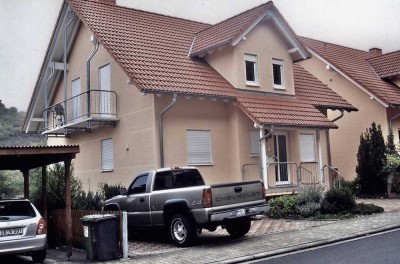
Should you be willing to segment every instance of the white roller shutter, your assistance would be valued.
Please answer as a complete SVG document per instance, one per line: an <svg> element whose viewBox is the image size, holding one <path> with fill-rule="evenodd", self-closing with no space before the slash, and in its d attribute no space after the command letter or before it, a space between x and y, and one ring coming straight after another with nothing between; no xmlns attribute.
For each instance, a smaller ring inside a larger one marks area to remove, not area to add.
<svg viewBox="0 0 400 264"><path fill-rule="evenodd" d="M105 92L101 92L100 97L100 114L107 116L111 113L111 97L109 92L106 91L111 91L111 83L110 68L110 64L108 64L98 69L100 70L99 71L99 89Z"/></svg>
<svg viewBox="0 0 400 264"><path fill-rule="evenodd" d="M259 156L260 150L259 152L260 148L259 137L260 132L258 131L250 131L250 155L253 156Z"/></svg>
<svg viewBox="0 0 400 264"><path fill-rule="evenodd" d="M313 134L300 134L300 138L299 136L300 142L300 158L302 162L314 162L316 161L315 152L315 138Z"/></svg>
<svg viewBox="0 0 400 264"><path fill-rule="evenodd" d="M81 92L81 83L80 78L73 80L71 84L72 94L72 100L73 110L72 108L73 113L72 118L75 119L79 118L81 115L81 109L80 111L81 105L81 98L78 96Z"/></svg>
<svg viewBox="0 0 400 264"><path fill-rule="evenodd" d="M112 171L113 169L113 144L112 139L106 139L101 141L101 161L102 171Z"/></svg>
<svg viewBox="0 0 400 264"><path fill-rule="evenodd" d="M187 132L187 140L188 162L189 165L208 165L212 164L212 156L211 135L211 131L189 130Z"/></svg>

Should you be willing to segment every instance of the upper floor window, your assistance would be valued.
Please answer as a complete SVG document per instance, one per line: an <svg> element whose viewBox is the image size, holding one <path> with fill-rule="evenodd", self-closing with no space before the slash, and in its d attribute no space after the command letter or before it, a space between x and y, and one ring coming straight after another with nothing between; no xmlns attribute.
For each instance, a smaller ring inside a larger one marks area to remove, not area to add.
<svg viewBox="0 0 400 264"><path fill-rule="evenodd" d="M283 64L283 60L273 59L272 63L273 73L273 82L274 88L284 88Z"/></svg>
<svg viewBox="0 0 400 264"><path fill-rule="evenodd" d="M112 171L113 169L114 162L113 147L113 143L111 137L110 139L106 139L101 141L101 169L103 172Z"/></svg>
<svg viewBox="0 0 400 264"><path fill-rule="evenodd" d="M212 156L211 135L211 131L193 130L187 130L187 142L188 164L191 165L212 165Z"/></svg>
<svg viewBox="0 0 400 264"><path fill-rule="evenodd" d="M246 80L246 85L258 85L258 77L257 56L255 55L245 54L245 60Z"/></svg>

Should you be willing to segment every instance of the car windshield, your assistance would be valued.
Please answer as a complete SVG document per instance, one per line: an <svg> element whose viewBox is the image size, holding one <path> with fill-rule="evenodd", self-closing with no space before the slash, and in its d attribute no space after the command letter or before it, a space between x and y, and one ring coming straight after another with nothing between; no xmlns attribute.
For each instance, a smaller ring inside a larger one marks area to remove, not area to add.
<svg viewBox="0 0 400 264"><path fill-rule="evenodd" d="M36 214L29 201L3 201L5 202L0 202L0 221L15 221L19 220L32 218L36 216Z"/></svg>

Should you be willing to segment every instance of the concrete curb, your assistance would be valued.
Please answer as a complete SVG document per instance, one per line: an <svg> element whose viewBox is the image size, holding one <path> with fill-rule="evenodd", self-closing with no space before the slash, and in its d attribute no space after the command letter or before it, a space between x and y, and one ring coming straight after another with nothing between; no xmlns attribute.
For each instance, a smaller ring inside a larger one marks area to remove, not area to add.
<svg viewBox="0 0 400 264"><path fill-rule="evenodd" d="M335 243L347 240L366 236L382 232L400 228L400 223L398 224L392 225L361 232L352 234L346 236L335 238L328 239L324 240L318 240L307 242L294 246L286 248L256 254L235 258L221 261L213 262L209 263L223 264L227 264L240 263L247 261L251 261L259 259L292 252L311 248Z"/></svg>

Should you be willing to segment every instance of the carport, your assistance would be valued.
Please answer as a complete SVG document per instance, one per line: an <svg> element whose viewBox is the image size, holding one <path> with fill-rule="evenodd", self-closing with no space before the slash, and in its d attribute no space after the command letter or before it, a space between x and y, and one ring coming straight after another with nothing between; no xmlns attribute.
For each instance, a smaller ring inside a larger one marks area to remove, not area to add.
<svg viewBox="0 0 400 264"><path fill-rule="evenodd" d="M22 172L24 179L24 198L29 199L29 172L31 169L41 167L42 169L42 200L43 216L47 223L47 173L46 166L52 164L60 162L64 162L65 166L65 172L64 176L65 184L66 223L66 241L67 249L66 254L68 258L72 255L72 227L71 204L71 162L79 151L79 146L75 145L66 145L64 146L10 146L0 147L0 170L18 170Z"/></svg>

